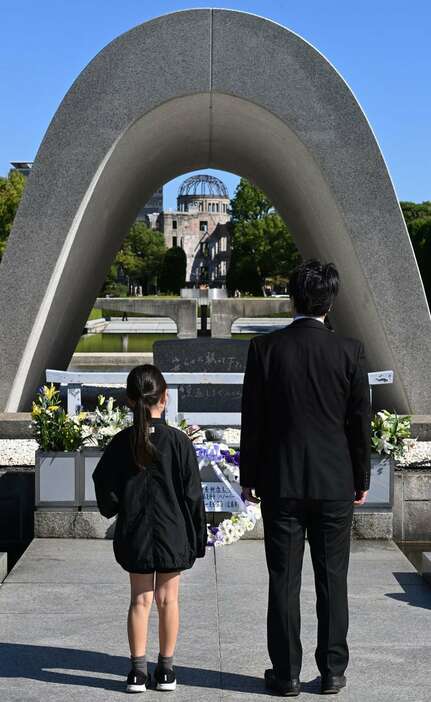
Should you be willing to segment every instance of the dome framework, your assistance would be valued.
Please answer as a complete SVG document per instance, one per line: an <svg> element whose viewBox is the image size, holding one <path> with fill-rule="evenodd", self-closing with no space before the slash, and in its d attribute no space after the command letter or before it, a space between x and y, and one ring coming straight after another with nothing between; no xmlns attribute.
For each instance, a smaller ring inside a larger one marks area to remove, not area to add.
<svg viewBox="0 0 431 702"><path fill-rule="evenodd" d="M228 191L225 184L218 178L214 176L203 174L198 174L187 178L181 185L178 192L178 197L196 196L205 197L216 197L229 199Z"/></svg>

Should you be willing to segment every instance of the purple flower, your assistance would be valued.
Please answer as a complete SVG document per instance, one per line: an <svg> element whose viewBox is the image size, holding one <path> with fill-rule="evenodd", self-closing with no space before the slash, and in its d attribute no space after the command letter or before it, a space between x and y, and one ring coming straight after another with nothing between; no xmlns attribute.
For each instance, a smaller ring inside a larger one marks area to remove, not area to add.
<svg viewBox="0 0 431 702"><path fill-rule="evenodd" d="M241 452L237 451L233 454L229 453L231 452L227 450L221 450L221 452L227 463L230 463L239 466L240 453Z"/></svg>

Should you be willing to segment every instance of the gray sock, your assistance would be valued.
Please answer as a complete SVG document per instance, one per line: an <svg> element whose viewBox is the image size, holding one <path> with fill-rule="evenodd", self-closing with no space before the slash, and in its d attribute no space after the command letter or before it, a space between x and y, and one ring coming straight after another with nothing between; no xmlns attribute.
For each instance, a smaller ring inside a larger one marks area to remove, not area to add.
<svg viewBox="0 0 431 702"><path fill-rule="evenodd" d="M159 667L163 670L172 670L173 668L173 656L169 657L165 656L162 656L159 652L158 659L158 663Z"/></svg>
<svg viewBox="0 0 431 702"><path fill-rule="evenodd" d="M148 674L147 661L146 655L141 656L130 656L131 664L132 662L132 667L134 671L142 673L146 675Z"/></svg>

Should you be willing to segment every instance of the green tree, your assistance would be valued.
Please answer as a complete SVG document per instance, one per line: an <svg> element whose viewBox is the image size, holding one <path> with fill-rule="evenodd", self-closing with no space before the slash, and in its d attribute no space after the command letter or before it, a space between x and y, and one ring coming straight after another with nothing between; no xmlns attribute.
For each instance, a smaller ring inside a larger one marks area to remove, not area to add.
<svg viewBox="0 0 431 702"><path fill-rule="evenodd" d="M25 187L26 179L22 174L17 171L12 169L9 173L7 177L0 177L0 260L2 258L18 207Z"/></svg>
<svg viewBox="0 0 431 702"><path fill-rule="evenodd" d="M166 252L163 234L159 231L151 229L141 222L135 222L131 228L114 260L105 283L106 288L112 283L113 279L117 280L119 267L132 281L141 283L144 291L148 292L150 284L156 287Z"/></svg>
<svg viewBox="0 0 431 702"><path fill-rule="evenodd" d="M269 213L273 208L271 203L264 193L245 178L241 178L230 204L231 210L232 222L235 224L242 221L252 221L260 219Z"/></svg>
<svg viewBox="0 0 431 702"><path fill-rule="evenodd" d="M431 217L431 201L425 201L421 203L416 203L408 201L401 201L400 204L407 226L413 221L417 219L421 219Z"/></svg>
<svg viewBox="0 0 431 702"><path fill-rule="evenodd" d="M410 202L400 202L415 253L424 286L428 301L431 306L431 202L428 201L418 204Z"/></svg>
<svg viewBox="0 0 431 702"><path fill-rule="evenodd" d="M179 294L181 288L185 287L186 275L186 269L187 261L185 252L181 247L175 246L169 249L168 249L165 255L160 276L160 291L167 293Z"/></svg>
<svg viewBox="0 0 431 702"><path fill-rule="evenodd" d="M227 276L227 286L230 292L236 289L255 295L261 295L266 277L277 277L288 278L291 271L300 261L300 257L286 224L275 210L266 195L247 180L242 177L231 202L232 220L232 250L230 264Z"/></svg>

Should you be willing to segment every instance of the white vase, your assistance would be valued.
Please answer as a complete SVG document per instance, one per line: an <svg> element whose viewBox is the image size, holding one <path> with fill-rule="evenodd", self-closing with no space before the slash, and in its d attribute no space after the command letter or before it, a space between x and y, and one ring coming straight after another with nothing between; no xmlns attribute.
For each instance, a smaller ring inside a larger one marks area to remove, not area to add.
<svg viewBox="0 0 431 702"><path fill-rule="evenodd" d="M393 458L385 454L381 455L373 452L371 455L371 472L370 487L366 505L371 506L378 506L391 507L393 503L393 479L394 463Z"/></svg>
<svg viewBox="0 0 431 702"><path fill-rule="evenodd" d="M36 507L58 508L63 507L78 507L78 500L79 482L77 452L47 452L37 449L35 456L35 501Z"/></svg>
<svg viewBox="0 0 431 702"><path fill-rule="evenodd" d="M103 454L103 450L96 447L89 447L81 449L78 461L79 461L79 504L84 508L92 508L97 507L97 503L92 476L95 468Z"/></svg>

